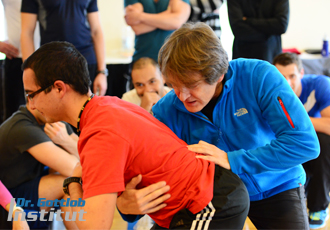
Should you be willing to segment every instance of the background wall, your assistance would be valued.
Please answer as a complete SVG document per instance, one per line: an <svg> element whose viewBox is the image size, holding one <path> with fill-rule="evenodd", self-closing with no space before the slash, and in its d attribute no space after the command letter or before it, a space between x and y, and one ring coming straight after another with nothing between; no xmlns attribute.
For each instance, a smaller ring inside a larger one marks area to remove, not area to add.
<svg viewBox="0 0 330 230"><path fill-rule="evenodd" d="M330 6L330 0L316 0L312 1L308 0L290 0L290 20L288 29L286 34L282 35L283 43L283 47L288 48L295 47L299 49L306 49L310 48L321 49L324 36L326 33L330 38L330 16L329 12Z"/></svg>
<svg viewBox="0 0 330 230"><path fill-rule="evenodd" d="M125 52L128 49L132 49L134 46L133 41L134 43L134 33L131 29L126 23L124 19L124 0L98 0L98 4L102 25L104 31L105 39L106 44L107 56L115 56L119 54L126 55Z"/></svg>

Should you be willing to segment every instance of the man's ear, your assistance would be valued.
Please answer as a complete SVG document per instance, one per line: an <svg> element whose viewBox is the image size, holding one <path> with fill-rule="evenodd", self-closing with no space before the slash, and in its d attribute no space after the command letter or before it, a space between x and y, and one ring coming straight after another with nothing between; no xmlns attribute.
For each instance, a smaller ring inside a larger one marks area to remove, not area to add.
<svg viewBox="0 0 330 230"><path fill-rule="evenodd" d="M221 76L220 77L217 81L217 83L219 83L223 80L224 76L224 74Z"/></svg>
<svg viewBox="0 0 330 230"><path fill-rule="evenodd" d="M304 75L304 68L301 68L300 75L301 80L302 79Z"/></svg>
<svg viewBox="0 0 330 230"><path fill-rule="evenodd" d="M164 84L166 82L165 78L163 74L161 74L161 78L163 81Z"/></svg>
<svg viewBox="0 0 330 230"><path fill-rule="evenodd" d="M56 91L56 93L59 93L61 97L66 93L68 85L66 85L63 81L59 80L58 80L54 82L54 87Z"/></svg>

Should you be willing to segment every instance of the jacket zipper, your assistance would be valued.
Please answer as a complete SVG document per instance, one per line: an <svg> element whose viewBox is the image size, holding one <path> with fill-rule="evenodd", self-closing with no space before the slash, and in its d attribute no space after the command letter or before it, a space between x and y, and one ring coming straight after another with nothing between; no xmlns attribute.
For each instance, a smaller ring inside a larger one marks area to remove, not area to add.
<svg viewBox="0 0 330 230"><path fill-rule="evenodd" d="M277 97L278 100L281 106L281 107L285 114L292 128L296 128L295 127L291 118L287 111L281 98L279 97Z"/></svg>

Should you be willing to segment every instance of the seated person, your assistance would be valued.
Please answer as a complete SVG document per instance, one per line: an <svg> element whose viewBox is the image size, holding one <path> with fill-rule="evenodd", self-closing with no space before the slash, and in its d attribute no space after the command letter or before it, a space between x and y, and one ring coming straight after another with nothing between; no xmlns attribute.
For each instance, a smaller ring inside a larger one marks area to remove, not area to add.
<svg viewBox="0 0 330 230"><path fill-rule="evenodd" d="M274 58L273 63L289 83L292 89L303 104L317 133L321 149L319 157L303 164L303 166L307 174L306 192L307 200L307 207L309 210L309 224L311 229L320 228L326 226L326 220L328 217L328 208L330 200L329 194L330 190L330 170L329 172L330 163L330 81L329 77L320 75L304 74L304 70L300 58L295 53L282 53Z"/></svg>
<svg viewBox="0 0 330 230"><path fill-rule="evenodd" d="M44 132L43 127L47 119L37 110L30 110L28 101L27 105L22 107L9 118L0 126L0 179L14 197L29 200L34 206L28 209L38 212L42 210L49 211L52 207L37 207L38 198L44 198L47 200L64 199L63 184L64 179L70 175L79 159L77 152L77 143L76 138L72 139L72 129L67 125L68 133L63 123L56 123L46 124ZM47 228L48 221L27 221L31 228ZM26 90L30 102L34 92ZM52 173L45 169L46 166L59 173ZM67 228L70 228L70 222L64 222ZM62 212L69 207L61 207ZM0 222L6 222L6 220L1 219Z"/></svg>
<svg viewBox="0 0 330 230"><path fill-rule="evenodd" d="M164 85L164 81L160 71L157 63L153 59L144 57L134 62L132 70L132 81L135 88L124 94L123 95L122 99L142 107L150 113L153 105L157 103L159 99L166 95L171 89Z"/></svg>
<svg viewBox="0 0 330 230"><path fill-rule="evenodd" d="M55 121L63 120L77 127L80 134L78 147L81 163L77 165L71 176L83 181L83 190L80 183L70 183L73 178L66 179L63 186L72 200L83 199L85 203L84 207L70 207L73 212L85 211L84 221L75 220L78 229L111 229L118 194L122 193L125 189L125 185L134 177L141 174L143 179L139 185L140 189L161 180L170 186L169 192L171 196L166 202L166 207L149 216L155 221L159 228L186 228L201 227L213 229L228 228L242 229L249 209L249 200L247 191L244 185L237 175L208 161L196 158L196 153L189 151L185 142L179 139L173 132L144 109L131 103L126 102L116 97L102 96L94 96L89 89L90 82L88 76L86 61L72 44L65 42L52 42L42 46L23 63L23 81L25 90L38 92L37 98L30 101L30 109L39 110L46 118Z"/></svg>
<svg viewBox="0 0 330 230"><path fill-rule="evenodd" d="M10 203L12 198L13 198L9 191L7 189L2 183L0 180L0 206L2 206L5 210L9 212L8 215L12 215L13 219L12 224L12 229L19 230L28 230L29 228L27 222L21 219L22 215L23 214L16 214L17 217L18 215L18 220L14 220L14 219L16 211L22 211L22 209L21 208L16 206L16 203L15 205L11 211L11 214L10 211ZM10 223L5 223L5 221L1 221L0 224L0 229L8 228L8 224Z"/></svg>

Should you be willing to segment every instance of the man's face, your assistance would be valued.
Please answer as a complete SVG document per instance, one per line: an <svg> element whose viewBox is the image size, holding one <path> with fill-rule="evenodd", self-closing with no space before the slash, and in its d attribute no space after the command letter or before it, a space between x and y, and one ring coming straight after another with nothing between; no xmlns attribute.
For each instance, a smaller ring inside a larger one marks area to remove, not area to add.
<svg viewBox="0 0 330 230"><path fill-rule="evenodd" d="M133 83L138 95L141 97L144 95L144 92L155 92L161 97L165 96L164 95L164 82L160 72L156 67L151 64L147 64L147 65L140 69L136 69L132 70L132 79Z"/></svg>
<svg viewBox="0 0 330 230"><path fill-rule="evenodd" d="M55 118L60 114L60 110L55 103L52 91L55 89L51 88L51 92L50 92L46 94L45 91L41 91L41 92L37 94L31 99L28 97L29 102L28 105L31 110L36 110L40 113L35 113L38 115L37 119L39 118L41 119L43 123L48 122L54 122L59 120ZM36 84L35 79L36 79L34 71L31 69L25 69L23 73L23 79L24 89L27 94L30 94L37 91L38 90L42 88Z"/></svg>
<svg viewBox="0 0 330 230"><path fill-rule="evenodd" d="M45 117L37 110L32 110L32 112L31 112L34 116L39 124L42 124L40 125L47 123L47 121Z"/></svg>
<svg viewBox="0 0 330 230"><path fill-rule="evenodd" d="M191 79L195 82L193 85L188 87L176 80L175 80L170 76L166 79L166 83L173 88L177 96L183 103L186 109L190 112L195 113L200 111L209 103L211 99L216 97L220 95L221 91L221 86L219 83L223 80L223 76L219 78L219 80L211 85L205 82L200 73L196 73L191 75Z"/></svg>
<svg viewBox="0 0 330 230"><path fill-rule="evenodd" d="M275 65L276 67L279 71L285 78L288 82L292 89L298 97L300 96L301 92L301 80L303 76L303 70L299 72L298 68L296 64L293 63L285 66L277 64Z"/></svg>

